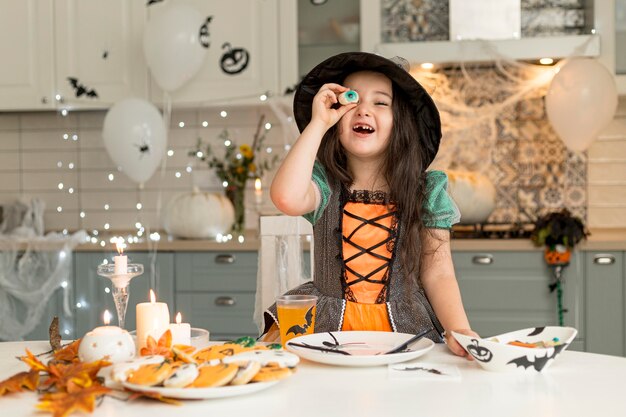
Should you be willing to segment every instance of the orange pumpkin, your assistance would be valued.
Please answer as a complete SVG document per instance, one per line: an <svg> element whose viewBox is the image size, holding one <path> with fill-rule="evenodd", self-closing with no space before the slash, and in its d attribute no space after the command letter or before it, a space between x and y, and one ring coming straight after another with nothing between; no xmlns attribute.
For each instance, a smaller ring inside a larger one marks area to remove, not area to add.
<svg viewBox="0 0 626 417"><path fill-rule="evenodd" d="M568 248L564 251L553 250L546 248L544 255L545 262L549 265L568 265L571 258L571 252Z"/></svg>

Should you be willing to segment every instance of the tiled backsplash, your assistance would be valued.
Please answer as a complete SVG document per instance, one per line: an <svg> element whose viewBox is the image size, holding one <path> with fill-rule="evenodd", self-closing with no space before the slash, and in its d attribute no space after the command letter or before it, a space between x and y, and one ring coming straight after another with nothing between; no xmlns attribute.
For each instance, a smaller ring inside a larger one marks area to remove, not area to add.
<svg viewBox="0 0 626 417"><path fill-rule="evenodd" d="M101 132L105 111L71 112L65 117L58 113L0 113L0 204L10 203L21 197L26 200L37 196L46 202L44 222L46 230L104 230L107 223L110 230L132 230L137 222L153 230L161 227L160 219L169 200L176 194L191 190L194 184L208 191L223 192L221 183L202 163L187 155L194 148L198 138L212 142L215 150L222 146L217 137L227 127L238 146L244 143L251 144L258 120L263 113L272 126L267 133L265 148L271 148L274 153L283 152L286 141L279 121L269 107L245 107L173 111L167 148L174 153L167 158L165 171L158 170L142 189L116 168L104 147ZM249 214L249 227L255 227L256 218ZM254 204L248 204L250 214L254 214ZM221 116L222 109L228 113L226 117ZM251 180L248 187L254 187Z"/></svg>
<svg viewBox="0 0 626 417"><path fill-rule="evenodd" d="M64 117L57 113L0 113L0 204L10 203L19 198L39 197L46 202L45 225L47 230L103 229L107 222L111 230L130 230L138 222L153 229L160 227L157 205L161 198L161 214L169 199L176 194L191 190L193 183L214 192L222 192L221 184L212 174L186 154L194 147L198 137L213 141L218 148L217 136L227 127L238 144L250 143L260 115L265 114L272 126L267 135L266 146L281 153L287 140L279 121L269 107L226 108L227 118L220 117L220 109L201 109L173 112L168 148L174 152L167 159L165 172L158 170L142 191L115 167L103 146L101 131L105 111L73 112ZM626 139L626 102L622 100L618 116L591 147L586 158L567 152L551 130L544 115L529 110L541 107L540 103L534 103L501 121L491 174L498 191L498 204L491 221L505 221L518 220L518 209L558 208L563 204L575 209L578 214L586 214L590 227L626 227ZM256 228L254 193L248 192L247 227ZM264 180L264 212L273 210L267 194L271 173ZM137 210L137 202L142 204L141 210ZM186 170L191 165L191 174Z"/></svg>

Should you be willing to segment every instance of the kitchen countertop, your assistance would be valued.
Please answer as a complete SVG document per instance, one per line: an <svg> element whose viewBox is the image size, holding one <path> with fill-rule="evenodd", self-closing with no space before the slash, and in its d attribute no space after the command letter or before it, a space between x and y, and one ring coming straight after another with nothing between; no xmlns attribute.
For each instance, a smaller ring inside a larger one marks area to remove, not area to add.
<svg viewBox="0 0 626 417"><path fill-rule="evenodd" d="M219 242L212 240L200 240L163 238L155 244L158 251L183 252L220 251L232 252L237 251L256 251L259 247L259 239L255 230L249 230L244 237L244 243L239 243L236 239L226 242ZM541 251L544 249L536 247L529 239L452 239L451 245L452 251ZM626 251L626 229L592 229L589 238L577 246L577 250L584 251ZM85 243L76 247L75 251L86 252L92 252L115 251L115 244L107 244L104 248L97 244ZM146 251L153 250L155 246L154 242L143 242L129 244L128 251Z"/></svg>

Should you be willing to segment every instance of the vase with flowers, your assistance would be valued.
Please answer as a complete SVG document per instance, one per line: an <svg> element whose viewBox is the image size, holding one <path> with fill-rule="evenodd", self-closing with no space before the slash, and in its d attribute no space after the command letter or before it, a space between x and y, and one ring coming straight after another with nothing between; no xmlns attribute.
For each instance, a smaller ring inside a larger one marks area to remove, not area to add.
<svg viewBox="0 0 626 417"><path fill-rule="evenodd" d="M581 219L571 214L569 210L563 209L559 211L549 213L537 219L535 223L535 227L531 235L531 239L536 246L545 246L544 253L544 259L546 263L551 269L553 273L553 280L549 285L550 292L557 291L557 302L559 325L563 326L562 283L562 275L564 268L568 266L571 258L571 252L578 243L590 235Z"/></svg>
<svg viewBox="0 0 626 417"><path fill-rule="evenodd" d="M234 206L235 218L232 229L233 234L243 234L245 227L245 195L246 185L249 179L261 178L266 170L271 170L278 160L279 156L275 154L271 157L267 156L261 157L263 143L266 137L265 116L261 114L251 145L243 144L238 146L231 137L227 129L223 130L218 137L224 147L223 152L216 152L210 143L206 143L199 137L195 148L188 153L192 156L207 164L209 168L215 170L216 175L222 182L226 196Z"/></svg>

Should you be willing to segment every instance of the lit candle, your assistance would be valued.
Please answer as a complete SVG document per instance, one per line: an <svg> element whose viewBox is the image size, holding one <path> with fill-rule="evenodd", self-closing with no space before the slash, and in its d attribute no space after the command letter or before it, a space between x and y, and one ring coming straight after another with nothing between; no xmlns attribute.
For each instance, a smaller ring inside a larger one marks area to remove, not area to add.
<svg viewBox="0 0 626 417"><path fill-rule="evenodd" d="M113 362L127 361L133 358L135 353L135 345L132 338L128 332L116 326L110 326L111 315L108 310L105 310L103 317L104 326L97 327L85 335L82 339L79 348L78 355L82 362L91 362L103 359Z"/></svg>
<svg viewBox="0 0 626 417"><path fill-rule="evenodd" d="M180 311L176 316L176 323L170 324L169 328L171 332L172 336L172 344L174 345L178 344L185 345L191 345L191 329L189 323L181 323L182 319Z"/></svg>
<svg viewBox="0 0 626 417"><path fill-rule="evenodd" d="M139 303L136 307L136 344L138 350L146 346L148 336L152 336L157 341L165 331L169 329L170 319L169 310L166 303L156 302L156 298L153 290L150 290L150 302Z"/></svg>
<svg viewBox="0 0 626 417"><path fill-rule="evenodd" d="M119 255L114 257L114 275L123 275L127 274L127 256L122 254L125 246L121 241L116 242L116 247Z"/></svg>
<svg viewBox="0 0 626 417"><path fill-rule="evenodd" d="M263 200L263 195L261 179L260 178L256 178L254 188L255 186L255 200L257 205L261 205Z"/></svg>

